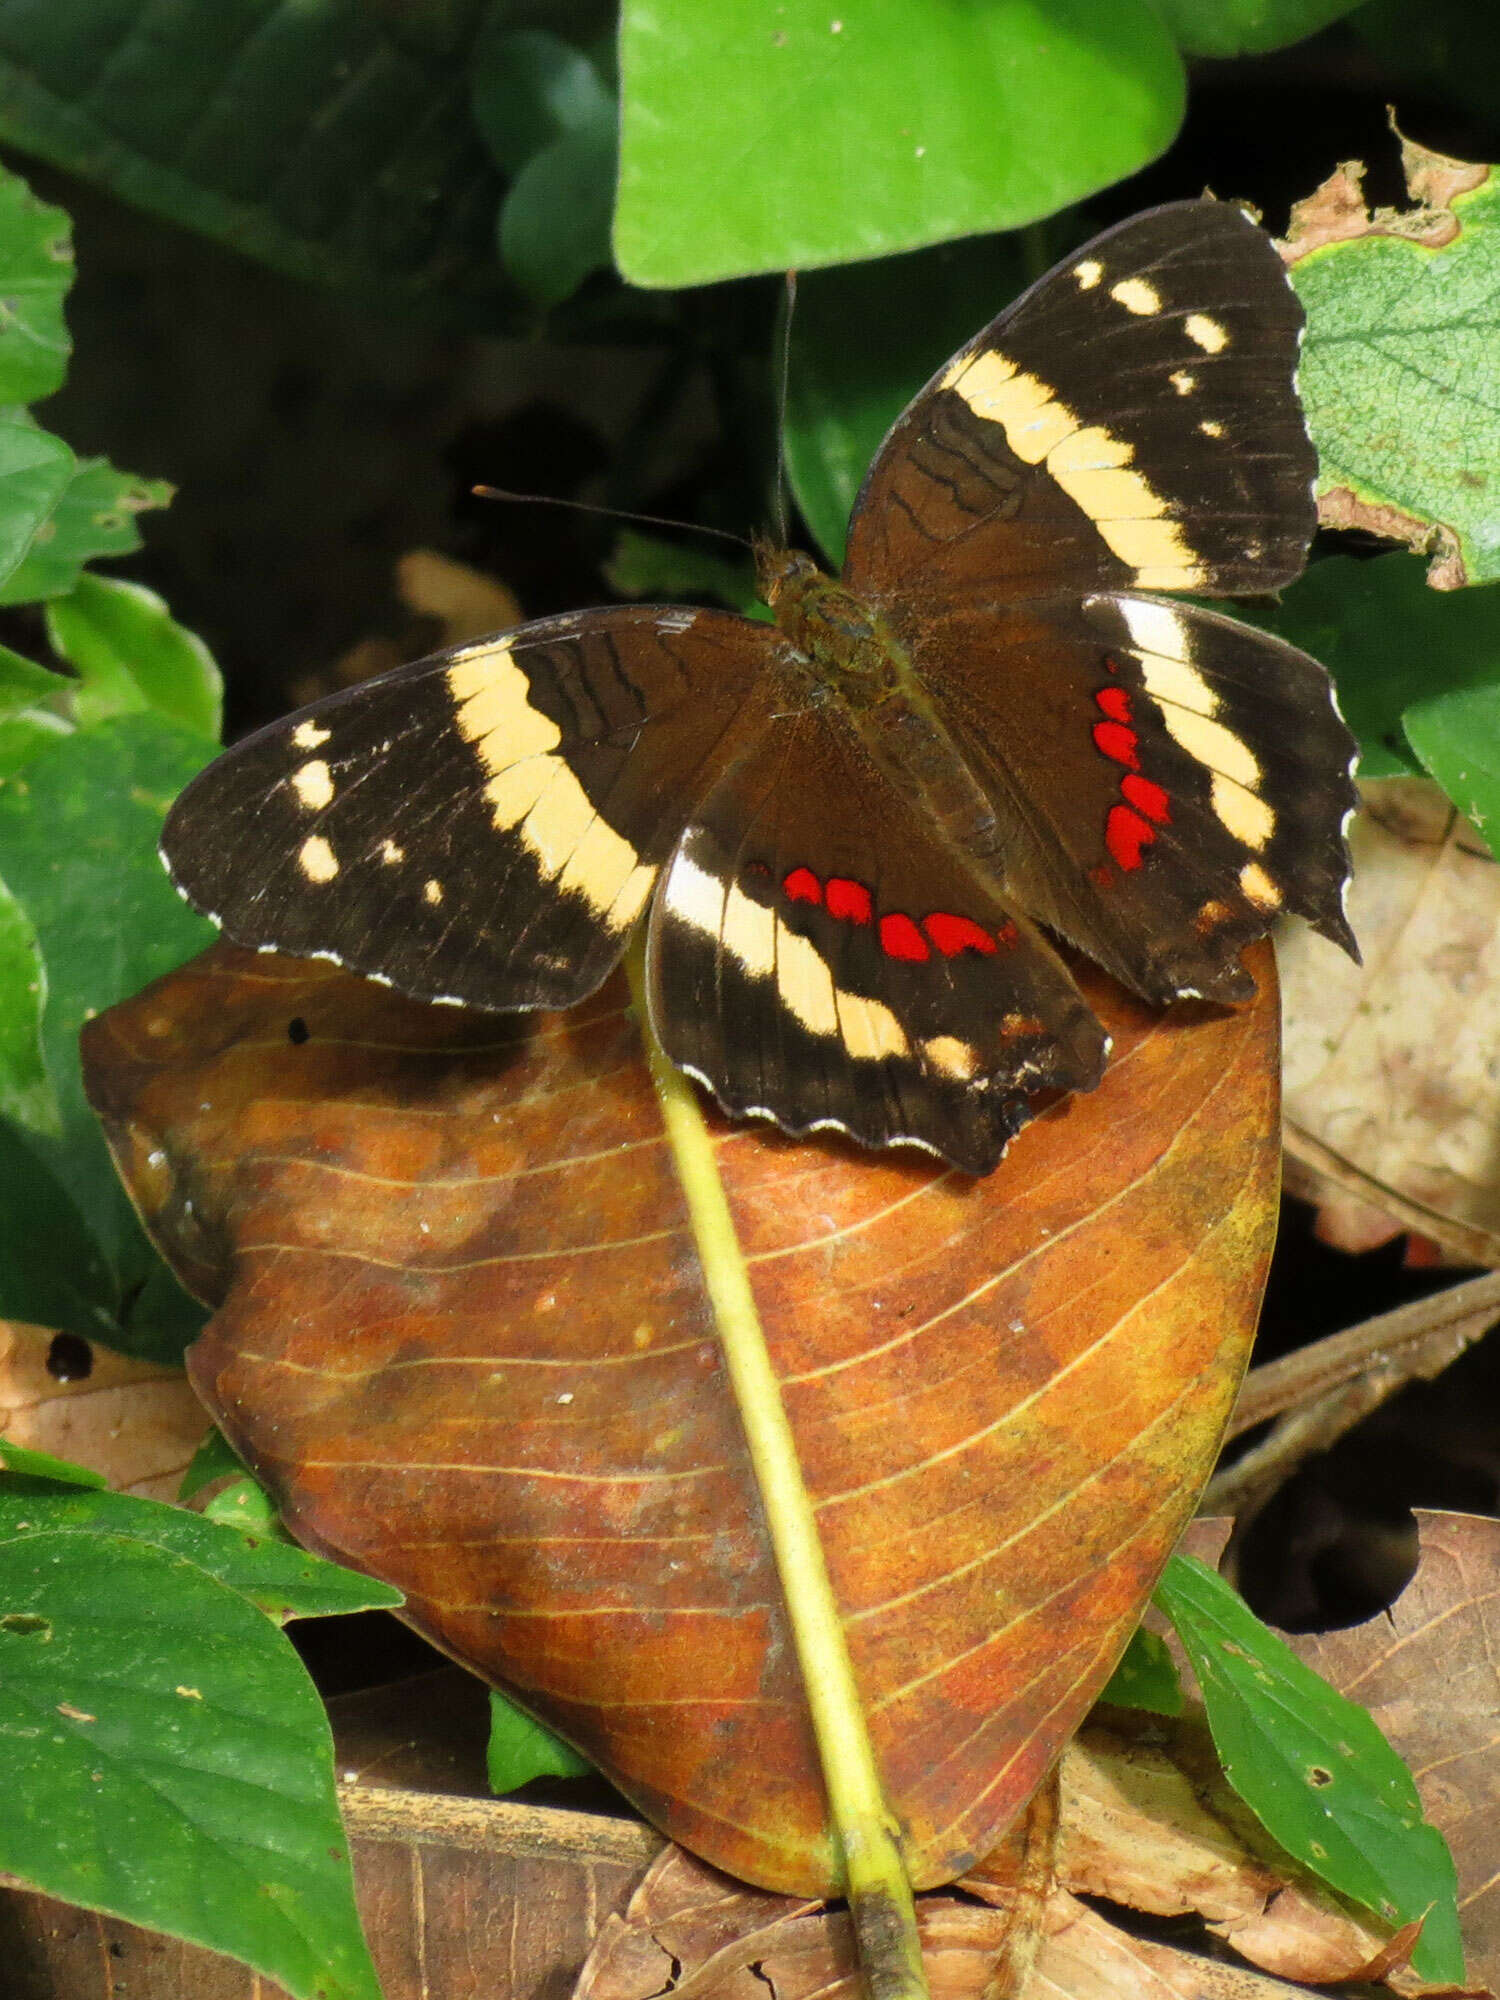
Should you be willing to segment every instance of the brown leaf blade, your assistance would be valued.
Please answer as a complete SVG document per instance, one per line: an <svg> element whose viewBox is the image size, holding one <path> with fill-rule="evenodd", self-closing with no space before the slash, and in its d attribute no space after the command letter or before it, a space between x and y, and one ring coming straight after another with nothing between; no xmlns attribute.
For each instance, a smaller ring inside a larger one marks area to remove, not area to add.
<svg viewBox="0 0 1500 2000"><path fill-rule="evenodd" d="M659 1111L618 988L566 1015L518 1019L419 1007L328 968L219 948L92 1024L85 1042L92 1092L147 1219L189 1283L221 1306L191 1356L198 1388L307 1542L399 1584L414 1623L579 1744L664 1830L735 1875L796 1894L824 1894L837 1879L799 1673ZM1245 1361L1275 1224L1275 994L1265 956L1258 1002L1237 1015L1190 1007L1158 1018L1090 986L1117 1044L1106 1084L1045 1114L984 1183L932 1165L722 1126L716 1151L814 1504L884 1780L918 1886L952 1880L997 1843L1107 1676L1207 1472Z"/></svg>

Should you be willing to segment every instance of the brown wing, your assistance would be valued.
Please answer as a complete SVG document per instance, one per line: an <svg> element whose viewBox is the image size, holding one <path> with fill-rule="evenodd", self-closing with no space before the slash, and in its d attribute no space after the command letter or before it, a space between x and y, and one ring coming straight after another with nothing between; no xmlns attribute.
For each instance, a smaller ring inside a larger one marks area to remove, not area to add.
<svg viewBox="0 0 1500 2000"><path fill-rule="evenodd" d="M162 849L177 886L237 943L332 959L415 996L499 1009L570 1004L595 989L615 963L689 811L719 774L725 738L758 674L784 647L774 629L727 613L674 607L622 607L549 619L423 661L329 698L244 740L209 767L185 791L169 815Z"/></svg>
<svg viewBox="0 0 1500 2000"><path fill-rule="evenodd" d="M1232 204L1203 199L1151 210L1103 234L1045 276L963 349L919 394L888 435L868 474L852 519L844 580L870 598L948 605L1110 589L1189 590L1225 595L1274 589L1300 571L1315 524L1313 485L1316 461L1294 389L1303 313L1269 238Z"/></svg>
<svg viewBox="0 0 1500 2000"><path fill-rule="evenodd" d="M979 885L866 755L845 716L832 704L808 708L773 689L763 724L684 830L653 905L647 951L653 1025L669 1056L709 1085L727 1112L768 1117L793 1134L830 1126L869 1146L914 1142L972 1173L989 1172L1030 1111L1029 1095L1048 1088L1091 1088L1101 1073L1106 1038L1055 953L1022 916Z"/></svg>
<svg viewBox="0 0 1500 2000"><path fill-rule="evenodd" d="M1298 914L1357 956L1341 903L1350 862L1342 831L1356 799L1351 773L1356 750L1321 666L1282 641L1204 609L1144 597L1100 596L1082 601L954 613L910 634L917 665L1005 831L1004 879L1022 906L1140 994L1161 1003L1186 994L1235 1001L1253 990L1238 953L1284 910Z"/></svg>

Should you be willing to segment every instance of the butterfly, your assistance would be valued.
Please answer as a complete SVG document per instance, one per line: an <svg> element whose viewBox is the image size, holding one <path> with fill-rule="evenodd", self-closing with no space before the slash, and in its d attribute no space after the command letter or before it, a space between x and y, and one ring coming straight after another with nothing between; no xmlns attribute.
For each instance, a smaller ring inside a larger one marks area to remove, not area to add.
<svg viewBox="0 0 1500 2000"><path fill-rule="evenodd" d="M1035 284L936 374L890 430L863 481L837 581L798 553L757 544L758 580L774 624L708 608L624 605L547 618L408 666L318 702L236 744L189 785L169 815L162 850L179 889L238 943L333 960L412 996L490 1009L563 1008L600 986L644 914L650 1019L663 1048L732 1114L767 1117L793 1135L830 1127L869 1147L915 1143L974 1175L990 1171L1043 1092L1093 1088L1108 1045L1054 941L1075 947L1147 1002L1244 1000L1254 991L1240 952L1290 911L1358 957L1343 908L1354 749L1322 667L1289 644L1173 595L1268 592L1300 572L1314 528L1314 456L1295 391L1302 312L1271 242L1237 206L1207 199L1159 207L1106 231Z"/></svg>

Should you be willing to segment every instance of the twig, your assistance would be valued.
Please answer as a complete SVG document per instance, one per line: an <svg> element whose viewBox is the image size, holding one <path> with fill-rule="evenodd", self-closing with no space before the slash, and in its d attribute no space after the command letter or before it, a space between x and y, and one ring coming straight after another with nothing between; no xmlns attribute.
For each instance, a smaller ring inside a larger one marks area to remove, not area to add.
<svg viewBox="0 0 1500 2000"><path fill-rule="evenodd" d="M1267 1437L1211 1480L1199 1508L1202 1513L1241 1513L1255 1508L1307 1458L1328 1447L1408 1381L1434 1379L1500 1318L1500 1272L1489 1272L1433 1296L1385 1313L1250 1372L1235 1408L1227 1435L1232 1438L1272 1418L1279 1418Z"/></svg>

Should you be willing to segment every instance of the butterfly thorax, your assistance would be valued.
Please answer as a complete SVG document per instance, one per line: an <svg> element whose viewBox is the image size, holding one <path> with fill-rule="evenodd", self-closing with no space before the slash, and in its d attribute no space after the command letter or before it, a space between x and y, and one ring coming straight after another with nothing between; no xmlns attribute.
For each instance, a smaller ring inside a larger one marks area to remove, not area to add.
<svg viewBox="0 0 1500 2000"><path fill-rule="evenodd" d="M936 818L971 864L992 883L1002 874L995 813L915 670L903 644L881 611L844 585L822 574L806 555L758 546L757 564L762 591L780 629L796 648L813 700L838 700L870 755L893 782L922 809Z"/></svg>

